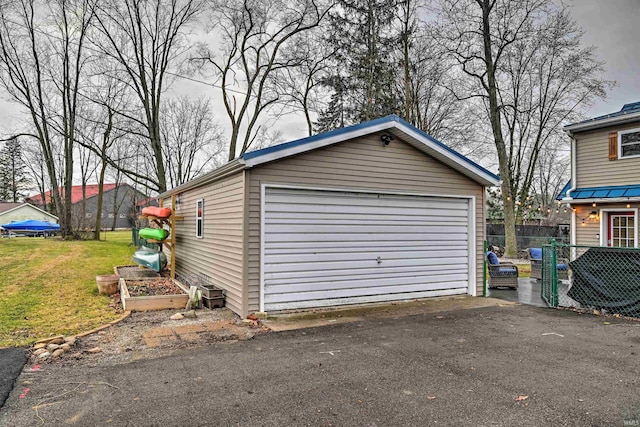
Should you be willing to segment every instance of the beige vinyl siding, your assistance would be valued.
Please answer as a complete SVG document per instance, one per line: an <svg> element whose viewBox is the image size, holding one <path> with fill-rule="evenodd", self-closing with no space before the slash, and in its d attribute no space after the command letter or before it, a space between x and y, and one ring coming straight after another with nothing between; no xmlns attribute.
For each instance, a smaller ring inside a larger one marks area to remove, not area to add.
<svg viewBox="0 0 640 427"><path fill-rule="evenodd" d="M260 210L261 184L273 184L342 189L364 189L374 191L388 191L421 194L475 196L476 200L477 292L482 295L482 266L484 230L484 192L482 186L396 138L389 146L384 147L377 133L358 139L347 141L293 157L254 167L246 176L249 187L248 232L248 257L247 262L249 311L259 310L260 274Z"/></svg>
<svg viewBox="0 0 640 427"><path fill-rule="evenodd" d="M241 171L223 179L179 194L180 204L176 214L184 217L184 221L177 221L176 230L176 273L181 274L204 274L217 286L225 290L225 305L238 314L243 314L244 232L244 191L245 185L244 172ZM204 200L204 238L196 238L196 202L199 198ZM170 199L166 199L165 206L170 206Z"/></svg>
<svg viewBox="0 0 640 427"><path fill-rule="evenodd" d="M606 221L605 216L600 210L606 210L610 212L613 210L628 211L627 203L618 203L614 204L599 204L594 208L591 204L585 205L575 205L576 211L576 245L601 246L601 221ZM601 219L591 219L587 216L594 210L599 213ZM630 209L640 209L640 203L630 203ZM603 240L605 247L607 237L606 233ZM607 228L605 225L605 233Z"/></svg>
<svg viewBox="0 0 640 427"><path fill-rule="evenodd" d="M612 127L576 134L576 179L578 188L603 186L624 185L636 184L640 183L640 157L624 159L609 160L608 137L610 132L640 128L640 122L629 125Z"/></svg>

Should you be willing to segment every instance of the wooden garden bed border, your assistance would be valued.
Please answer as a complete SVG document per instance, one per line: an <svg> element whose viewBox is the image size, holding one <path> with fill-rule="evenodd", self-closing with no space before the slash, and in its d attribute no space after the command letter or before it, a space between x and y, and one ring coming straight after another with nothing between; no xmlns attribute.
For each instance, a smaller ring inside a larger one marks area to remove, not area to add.
<svg viewBox="0 0 640 427"><path fill-rule="evenodd" d="M184 294L165 295L145 296L140 296L132 297L129 292L126 284L126 280L135 281L155 280L159 278L142 278L128 279L120 278L119 282L121 298L124 310L137 311L147 311L169 309L184 309L189 299L188 290L181 283L174 279L169 279L182 290Z"/></svg>

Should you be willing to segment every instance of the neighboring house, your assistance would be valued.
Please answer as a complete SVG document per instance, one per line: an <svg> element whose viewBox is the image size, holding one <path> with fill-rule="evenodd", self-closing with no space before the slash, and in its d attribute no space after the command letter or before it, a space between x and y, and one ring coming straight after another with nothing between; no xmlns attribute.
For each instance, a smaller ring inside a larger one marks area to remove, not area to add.
<svg viewBox="0 0 640 427"><path fill-rule="evenodd" d="M28 203L20 203L0 202L0 225L9 223L13 221L36 220L45 221L55 223L59 222L57 217Z"/></svg>
<svg viewBox="0 0 640 427"><path fill-rule="evenodd" d="M566 126L564 130L572 137L571 159L572 171L571 180L561 192L557 199L573 207L571 240L572 244L587 245L627 247L638 247L638 208L640 208L640 102L624 105L621 111Z"/></svg>
<svg viewBox="0 0 640 427"><path fill-rule="evenodd" d="M138 201L147 197L126 183L118 184L103 184L103 204L101 216L101 229L114 229L130 228L134 225L137 217L136 206ZM83 205L83 193L81 185L73 186L71 198L73 227L77 229L94 229L96 224L97 206L99 186L95 184L85 185L84 201ZM31 203L43 207L42 195L35 195L26 200ZM51 192L47 191L44 196L47 205L51 204Z"/></svg>
<svg viewBox="0 0 640 427"><path fill-rule="evenodd" d="M184 217L176 226L176 271L179 275L203 277L225 290L226 306L243 316L251 312L293 309L462 294L481 295L483 284L483 243L485 235L485 187L498 184L498 177L396 116L388 117L247 153L217 169L160 195L165 206L170 206L170 196L175 196L178 216Z"/></svg>

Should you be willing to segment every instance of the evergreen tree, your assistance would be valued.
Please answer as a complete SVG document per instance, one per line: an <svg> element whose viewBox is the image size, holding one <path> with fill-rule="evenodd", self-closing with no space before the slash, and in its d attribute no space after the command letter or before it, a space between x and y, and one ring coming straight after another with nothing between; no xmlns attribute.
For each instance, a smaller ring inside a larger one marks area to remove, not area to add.
<svg viewBox="0 0 640 427"><path fill-rule="evenodd" d="M0 150L0 200L16 202L26 195L24 192L29 187L30 183L26 170L26 165L22 153L21 145L17 137L5 142Z"/></svg>
<svg viewBox="0 0 640 427"><path fill-rule="evenodd" d="M322 111L316 125L317 131L325 131L339 126L362 122L398 112L401 102L398 95L394 89L397 71L394 61L398 47L399 35L393 24L397 14L398 0L340 0L330 17L330 30L326 41L335 47L337 53L334 58L336 73L323 84L333 90L332 99L326 110Z"/></svg>

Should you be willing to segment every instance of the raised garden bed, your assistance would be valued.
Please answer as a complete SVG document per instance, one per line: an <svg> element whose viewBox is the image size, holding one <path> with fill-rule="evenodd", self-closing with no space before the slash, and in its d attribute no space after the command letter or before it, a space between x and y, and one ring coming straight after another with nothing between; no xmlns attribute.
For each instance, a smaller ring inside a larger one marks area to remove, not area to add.
<svg viewBox="0 0 640 427"><path fill-rule="evenodd" d="M135 265L127 265L125 266L115 266L114 269L115 274L119 276L119 278L129 279L144 278L149 278L160 277L160 274L152 270Z"/></svg>
<svg viewBox="0 0 640 427"><path fill-rule="evenodd" d="M120 278L120 290L121 298L124 310L139 311L146 311L168 309L180 309L186 306L188 299L187 291L183 285L173 279L156 277L158 278L130 279Z"/></svg>

